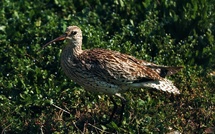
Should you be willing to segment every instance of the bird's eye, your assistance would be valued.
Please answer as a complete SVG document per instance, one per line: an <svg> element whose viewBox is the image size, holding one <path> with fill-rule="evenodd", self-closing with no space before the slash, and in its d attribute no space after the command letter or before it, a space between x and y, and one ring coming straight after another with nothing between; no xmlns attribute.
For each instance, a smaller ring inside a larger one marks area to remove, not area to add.
<svg viewBox="0 0 215 134"><path fill-rule="evenodd" d="M77 31L72 31L71 34L73 35L77 34Z"/></svg>

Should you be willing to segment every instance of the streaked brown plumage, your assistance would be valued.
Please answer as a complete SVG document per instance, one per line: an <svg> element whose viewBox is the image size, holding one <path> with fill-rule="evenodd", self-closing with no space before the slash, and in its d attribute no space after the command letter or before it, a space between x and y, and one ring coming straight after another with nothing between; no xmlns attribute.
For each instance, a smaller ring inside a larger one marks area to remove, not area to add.
<svg viewBox="0 0 215 134"><path fill-rule="evenodd" d="M82 33L80 28L76 26L69 26L66 31L64 35L57 38L46 44L45 46L55 41L67 39L68 43L63 50L61 56L61 64L62 68L66 75L70 78L75 82L82 86L87 90L91 91L104 93L109 95L113 95L117 93L121 93L126 91L131 88L141 88L145 87L156 88L156 89L174 93L175 94L179 94L179 90L172 84L172 82L164 78L166 76L171 75L179 71L182 67L174 67L160 66L143 60L139 60L132 56L124 54L114 51L102 49L82 50Z"/></svg>
<svg viewBox="0 0 215 134"><path fill-rule="evenodd" d="M64 48L61 55L61 65L63 70L67 76L75 82L82 86L87 90L90 91L103 93L109 95L115 95L121 98L122 102L122 111L120 116L120 120L122 120L124 105L123 101L126 100L120 96L120 93L126 92L128 89L149 87L150 88L154 88L176 94L179 94L179 90L174 86L172 82L164 77L174 74L179 71L183 67L174 67L162 66L158 65L142 60L137 59L132 56L109 50L101 49L82 50L82 32L80 28L76 26L68 26L65 34L47 43L44 47L53 42L66 39L68 43ZM112 97L111 99L114 104L114 110L109 120L110 122L116 110L116 104Z"/></svg>

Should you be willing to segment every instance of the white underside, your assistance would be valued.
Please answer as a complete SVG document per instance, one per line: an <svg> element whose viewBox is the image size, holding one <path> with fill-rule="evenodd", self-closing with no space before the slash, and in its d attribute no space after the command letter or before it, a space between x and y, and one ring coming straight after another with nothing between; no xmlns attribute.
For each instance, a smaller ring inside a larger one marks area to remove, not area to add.
<svg viewBox="0 0 215 134"><path fill-rule="evenodd" d="M157 80L158 81L152 81L137 83L133 83L132 86L137 88L146 87L153 88L167 92L169 92L175 94L180 94L179 90L177 89L170 80L165 79L161 81Z"/></svg>

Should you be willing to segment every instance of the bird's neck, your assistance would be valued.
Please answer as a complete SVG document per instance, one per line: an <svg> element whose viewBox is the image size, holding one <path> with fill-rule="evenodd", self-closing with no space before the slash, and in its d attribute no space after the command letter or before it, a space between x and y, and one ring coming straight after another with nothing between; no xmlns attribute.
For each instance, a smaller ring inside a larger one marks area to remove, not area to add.
<svg viewBox="0 0 215 134"><path fill-rule="evenodd" d="M64 51L68 51L66 53L73 57L77 57L79 55L83 52L82 47L80 44L71 44L67 45L64 49Z"/></svg>
<svg viewBox="0 0 215 134"><path fill-rule="evenodd" d="M77 46L73 48L72 51L74 56L77 56L83 52L82 47L83 46Z"/></svg>

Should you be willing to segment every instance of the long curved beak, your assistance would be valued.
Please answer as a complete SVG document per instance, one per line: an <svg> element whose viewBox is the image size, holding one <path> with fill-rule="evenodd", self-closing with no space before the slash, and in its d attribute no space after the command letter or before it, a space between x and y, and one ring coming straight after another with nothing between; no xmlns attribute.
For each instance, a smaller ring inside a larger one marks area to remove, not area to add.
<svg viewBox="0 0 215 134"><path fill-rule="evenodd" d="M64 34L56 38L45 44L42 48L43 49L50 44L57 41L65 40L67 36L67 34Z"/></svg>

